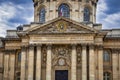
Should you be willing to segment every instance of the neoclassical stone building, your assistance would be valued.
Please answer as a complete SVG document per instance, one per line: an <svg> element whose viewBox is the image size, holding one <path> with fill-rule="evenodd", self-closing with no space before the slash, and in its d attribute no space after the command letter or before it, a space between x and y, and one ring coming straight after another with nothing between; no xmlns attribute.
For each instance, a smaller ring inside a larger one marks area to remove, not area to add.
<svg viewBox="0 0 120 80"><path fill-rule="evenodd" d="M97 24L96 21L96 9L98 0L33 0L34 6L34 22L31 23L26 25L20 26L18 26L16 30L7 30L7 34L5 38L0 38L0 80L120 80L120 29L102 29L102 24Z"/></svg>

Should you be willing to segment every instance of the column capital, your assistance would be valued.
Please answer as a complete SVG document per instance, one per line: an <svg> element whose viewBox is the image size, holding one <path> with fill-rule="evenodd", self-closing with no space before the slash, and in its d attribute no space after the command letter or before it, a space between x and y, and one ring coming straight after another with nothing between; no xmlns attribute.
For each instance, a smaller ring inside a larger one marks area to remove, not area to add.
<svg viewBox="0 0 120 80"><path fill-rule="evenodd" d="M36 46L38 47L42 47L42 44L37 44Z"/></svg>
<svg viewBox="0 0 120 80"><path fill-rule="evenodd" d="M34 49L35 46L33 45L29 45L29 49L31 50Z"/></svg>
<svg viewBox="0 0 120 80"><path fill-rule="evenodd" d="M103 50L103 45L99 45L97 46L99 50Z"/></svg>
<svg viewBox="0 0 120 80"><path fill-rule="evenodd" d="M81 45L83 49L86 49L87 45L88 44L83 44Z"/></svg>
<svg viewBox="0 0 120 80"><path fill-rule="evenodd" d="M111 49L112 53L119 53L119 49Z"/></svg>
<svg viewBox="0 0 120 80"><path fill-rule="evenodd" d="M24 51L28 48L26 46L22 46L21 49L23 51Z"/></svg>
<svg viewBox="0 0 120 80"><path fill-rule="evenodd" d="M77 45L78 44L73 44L71 45L73 49L75 49Z"/></svg>
<svg viewBox="0 0 120 80"><path fill-rule="evenodd" d="M89 46L90 49L94 49L95 46L92 44L90 45Z"/></svg>
<svg viewBox="0 0 120 80"><path fill-rule="evenodd" d="M37 45L35 44L29 44L29 47L33 47Z"/></svg>
<svg viewBox="0 0 120 80"><path fill-rule="evenodd" d="M52 48L52 44L47 44L47 49L51 49Z"/></svg>
<svg viewBox="0 0 120 80"><path fill-rule="evenodd" d="M15 54L16 52L16 50L5 50L5 54L12 54L10 53Z"/></svg>

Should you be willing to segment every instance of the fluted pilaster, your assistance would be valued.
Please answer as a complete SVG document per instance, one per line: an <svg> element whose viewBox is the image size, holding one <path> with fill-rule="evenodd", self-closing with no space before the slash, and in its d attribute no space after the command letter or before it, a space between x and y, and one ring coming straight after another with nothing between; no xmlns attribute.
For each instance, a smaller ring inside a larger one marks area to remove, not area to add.
<svg viewBox="0 0 120 80"><path fill-rule="evenodd" d="M41 80L41 64L42 66L41 61L41 45L38 45L37 48L37 54L36 58L37 56L36 63L36 80Z"/></svg>
<svg viewBox="0 0 120 80"><path fill-rule="evenodd" d="M15 76L15 51L11 51L10 58L9 62L10 60L9 69L10 67L9 74L9 80L14 80Z"/></svg>
<svg viewBox="0 0 120 80"><path fill-rule="evenodd" d="M76 49L76 45L72 45L72 49L71 58L71 80L76 80L76 57L77 59L76 55L77 55Z"/></svg>
<svg viewBox="0 0 120 80"><path fill-rule="evenodd" d="M52 58L51 60L52 56L51 45L48 45L47 48L47 56L46 69L46 80L51 80L51 71L52 67L51 69L52 63Z"/></svg>
<svg viewBox="0 0 120 80"><path fill-rule="evenodd" d="M87 56L86 45L82 45L82 80L87 80Z"/></svg>
<svg viewBox="0 0 120 80"><path fill-rule="evenodd" d="M27 51L25 47L22 47L21 54L21 77L20 75L21 79L21 80L25 80L26 76L25 77L26 69L26 59Z"/></svg>
<svg viewBox="0 0 120 80"><path fill-rule="evenodd" d="M103 80L103 48L104 47L100 46L98 48L98 77L99 79L97 80Z"/></svg>
<svg viewBox="0 0 120 80"><path fill-rule="evenodd" d="M92 45L90 46L89 47L89 80L95 80L95 61L94 56L95 58L94 50L94 46Z"/></svg>
<svg viewBox="0 0 120 80"><path fill-rule="evenodd" d="M31 45L29 48L29 56L28 69L28 80L33 80L34 67L34 46Z"/></svg>

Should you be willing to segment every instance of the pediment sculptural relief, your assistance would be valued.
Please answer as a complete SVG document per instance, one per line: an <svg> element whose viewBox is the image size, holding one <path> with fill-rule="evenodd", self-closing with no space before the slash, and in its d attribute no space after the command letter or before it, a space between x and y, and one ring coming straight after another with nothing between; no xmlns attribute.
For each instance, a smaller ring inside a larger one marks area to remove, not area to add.
<svg viewBox="0 0 120 80"><path fill-rule="evenodd" d="M64 20L57 20L59 21L52 22L48 24L47 23L43 25L38 25L38 27L28 30L29 33L80 33L91 32L95 32L95 30L93 28L87 27L86 26L79 23L76 23Z"/></svg>

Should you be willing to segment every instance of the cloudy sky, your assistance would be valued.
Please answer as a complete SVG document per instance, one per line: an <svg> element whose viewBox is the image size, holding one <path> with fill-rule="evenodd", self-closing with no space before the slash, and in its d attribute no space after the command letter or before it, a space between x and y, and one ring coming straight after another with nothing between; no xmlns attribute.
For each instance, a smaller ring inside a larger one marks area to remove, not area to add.
<svg viewBox="0 0 120 80"><path fill-rule="evenodd" d="M14 29L18 26L24 24L30 24L28 23L33 22L33 5L32 0L0 0L0 36L5 36L7 28L8 29ZM118 0L99 0L98 4L97 13L97 23L101 23L103 24L103 28L106 29L116 28L120 28L120 1Z"/></svg>

